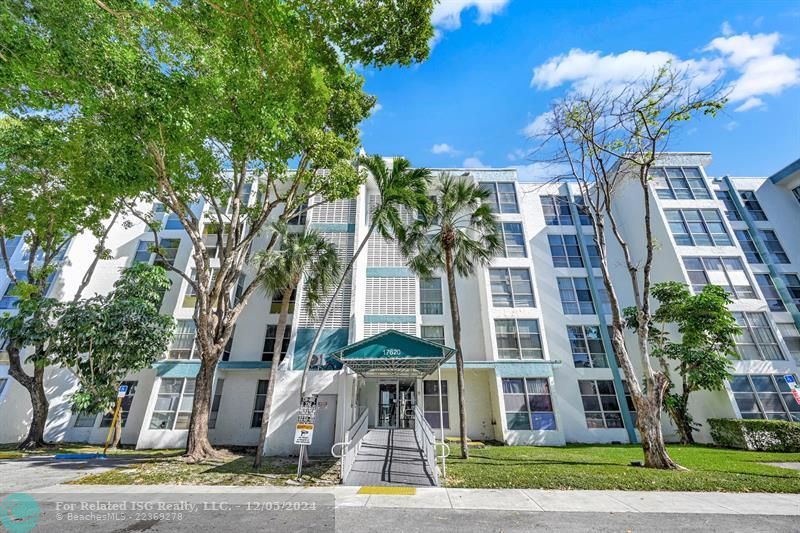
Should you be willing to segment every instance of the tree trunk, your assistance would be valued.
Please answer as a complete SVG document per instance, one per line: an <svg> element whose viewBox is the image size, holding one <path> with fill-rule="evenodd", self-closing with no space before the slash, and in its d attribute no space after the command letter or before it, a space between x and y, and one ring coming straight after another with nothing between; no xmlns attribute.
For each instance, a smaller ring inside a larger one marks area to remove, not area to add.
<svg viewBox="0 0 800 533"><path fill-rule="evenodd" d="M18 449L30 450L47 445L44 439L44 432L49 412L49 404L44 387L44 367L35 366L33 376L29 376L23 369L18 348L11 342L7 349L9 356L9 375L22 385L29 393L32 409L32 415L28 433L25 439L18 445Z"/></svg>
<svg viewBox="0 0 800 533"><path fill-rule="evenodd" d="M686 470L671 459L667 452L663 436L661 421L661 407L663 400L663 396L669 383L662 373L654 373L655 381L653 389L646 394L642 395L636 403L637 411L637 427L640 432L642 446L644 454L644 466L650 468L678 470Z"/></svg>
<svg viewBox="0 0 800 533"><path fill-rule="evenodd" d="M467 429L465 405L465 390L464 365L463 354L461 344L461 331L460 316L455 281L455 276L453 262L453 249L448 246L445 250L446 272L447 276L452 328L456 352L457 383L458 393L459 423L461 446L461 455L463 459L468 459L469 453L467 442Z"/></svg>
<svg viewBox="0 0 800 533"><path fill-rule="evenodd" d="M679 395L677 394L671 395L674 400L674 404L670 401L667 410L677 429L680 437L680 444L694 444L693 433L693 429L689 421L688 408L689 393L684 392Z"/></svg>
<svg viewBox="0 0 800 533"><path fill-rule="evenodd" d="M286 287L282 298L279 318L276 329L276 334L268 385L258 443L253 465L254 468L259 468L261 464L265 446L265 442L268 430L271 410L277 378L278 369L289 311L291 297L294 287Z"/></svg>
<svg viewBox="0 0 800 533"><path fill-rule="evenodd" d="M198 463L217 457L217 452L210 443L208 436L208 425L211 401L212 385L219 354L215 357L210 354L200 354L200 368L196 377L194 398L189 427L185 457L186 463Z"/></svg>

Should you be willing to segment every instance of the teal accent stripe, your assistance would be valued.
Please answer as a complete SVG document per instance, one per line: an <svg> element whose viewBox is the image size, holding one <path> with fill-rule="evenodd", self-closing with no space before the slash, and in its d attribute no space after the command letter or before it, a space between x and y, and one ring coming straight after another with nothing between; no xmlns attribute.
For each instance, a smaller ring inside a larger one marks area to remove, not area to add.
<svg viewBox="0 0 800 533"><path fill-rule="evenodd" d="M599 320L599 327L602 341L614 382L615 390L624 424L630 442L635 444L638 440L635 431L635 426L625 398L621 376L610 337L608 333L608 326L599 297L599 292L597 288L588 250L583 239L583 228L580 223L579 212L573 200L568 184L563 184L562 187L566 192L572 220L578 232L577 239L581 256L587 275L589 288L596 308L601 311L596 314Z"/></svg>
<svg viewBox="0 0 800 533"><path fill-rule="evenodd" d="M741 218L745 221L752 239L757 249L768 269L769 274L775 287L778 292L782 302L791 315L797 328L800 329L800 311L794 302L792 297L788 291L783 278L780 274L772 260L768 250L765 245L758 232L758 228L748 210L744 207L740 196L731 179L727 176L722 178L727 187L731 197Z"/></svg>
<svg viewBox="0 0 800 533"><path fill-rule="evenodd" d="M403 267L368 267L366 270L367 277L377 278L388 277L416 277L409 268Z"/></svg>
<svg viewBox="0 0 800 533"><path fill-rule="evenodd" d="M534 361L464 361L465 368L472 369L493 369L499 377L539 377L546 378L553 377L553 367L561 364L560 361L542 360ZM455 362L451 360L442 365L442 368L455 368Z"/></svg>
<svg viewBox="0 0 800 533"><path fill-rule="evenodd" d="M218 364L218 368L224 370L238 370L261 369L269 369L272 365L271 361L222 361Z"/></svg>
<svg viewBox="0 0 800 533"><path fill-rule="evenodd" d="M153 364L157 375L162 378L193 378L197 376L200 368L200 362L191 360L189 361L161 361Z"/></svg>
<svg viewBox="0 0 800 533"><path fill-rule="evenodd" d="M320 232L339 233L355 233L355 224L337 223L314 223L309 225L309 228Z"/></svg>
<svg viewBox="0 0 800 533"><path fill-rule="evenodd" d="M364 324L379 323L416 323L416 315L364 315Z"/></svg>

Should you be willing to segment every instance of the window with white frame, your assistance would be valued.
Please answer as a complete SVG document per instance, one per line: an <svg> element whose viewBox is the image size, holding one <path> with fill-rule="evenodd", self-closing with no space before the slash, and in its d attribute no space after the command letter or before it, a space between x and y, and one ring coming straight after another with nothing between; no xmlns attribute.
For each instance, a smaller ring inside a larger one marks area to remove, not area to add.
<svg viewBox="0 0 800 533"><path fill-rule="evenodd" d="M95 425L97 417L97 413L92 413L78 412L75 420L74 427L77 428L93 428Z"/></svg>
<svg viewBox="0 0 800 533"><path fill-rule="evenodd" d="M534 299L530 273L529 269L523 268L490 268L490 280L492 295L492 302L494 307L534 307Z"/></svg>
<svg viewBox="0 0 800 533"><path fill-rule="evenodd" d="M195 380L191 378L162 378L151 417L149 428L153 430L181 430L188 429L193 402L195 386Z"/></svg>
<svg viewBox="0 0 800 533"><path fill-rule="evenodd" d="M768 220L766 215L757 198L754 191L739 191L740 197L745 208L753 219L756 221L764 221Z"/></svg>
<svg viewBox="0 0 800 533"><path fill-rule="evenodd" d="M665 213L669 227L677 245L688 246L729 246L733 244L717 209L666 209Z"/></svg>
<svg viewBox="0 0 800 533"><path fill-rule="evenodd" d="M421 278L419 284L420 314L427 315L439 315L443 314L442 279L437 277L427 279Z"/></svg>
<svg viewBox="0 0 800 533"><path fill-rule="evenodd" d="M796 306L800 309L800 275L793 273L781 274L781 276L783 279L784 283L789 294Z"/></svg>
<svg viewBox="0 0 800 533"><path fill-rule="evenodd" d="M144 263L148 263L152 257L152 253L153 241L144 240L140 240L137 245L133 258L133 264Z"/></svg>
<svg viewBox="0 0 800 533"><path fill-rule="evenodd" d="M6 239L5 244L7 256L11 261L15 252L19 245L22 240L20 236L15 236ZM3 260L2 256L0 256L0 266L5 264Z"/></svg>
<svg viewBox="0 0 800 533"><path fill-rule="evenodd" d="M777 322L776 326L787 347L788 351L795 360L800 360L800 332L797 327L791 319L787 321Z"/></svg>
<svg viewBox="0 0 800 533"><path fill-rule="evenodd" d="M182 303L182 308L194 308L196 304L197 298L197 294L194 287L191 283L187 282L186 285L186 289ZM190 277L196 284L197 280L197 274L196 269L192 268L190 273Z"/></svg>
<svg viewBox="0 0 800 533"><path fill-rule="evenodd" d="M266 328L263 350L262 351L262 361L272 361L274 352L277 333L277 325L273 324L268 324ZM283 360L287 353L291 338L291 333L292 331L291 324L286 324L285 329L284 336L282 341L280 359Z"/></svg>
<svg viewBox="0 0 800 533"><path fill-rule="evenodd" d="M441 429L440 419L439 380L423 380L423 403L424 417L433 429ZM449 410L447 380L441 381L441 423L442 421L445 429L449 429Z"/></svg>
<svg viewBox="0 0 800 533"><path fill-rule="evenodd" d="M742 418L747 419L768 419L777 420L800 421L800 407L793 397L783 375L750 375L734 375L730 381L730 387Z"/></svg>
<svg viewBox="0 0 800 533"><path fill-rule="evenodd" d="M584 265L581 255L577 235L567 234L548 234L548 241L554 267L563 267L582 268Z"/></svg>
<svg viewBox="0 0 800 533"><path fill-rule="evenodd" d="M504 378L502 381L504 406L508 430L557 430L548 378Z"/></svg>
<svg viewBox="0 0 800 533"><path fill-rule="evenodd" d="M573 200L576 206L578 213L580 224L586 226L591 226L592 224L591 214L589 206L585 205L584 198L583 196L578 195L573 197Z"/></svg>
<svg viewBox="0 0 800 533"><path fill-rule="evenodd" d="M775 286L771 277L769 274L760 274L756 273L755 277L762 294L768 305L769 311L780 312L785 311L786 308L781 298L780 294Z"/></svg>
<svg viewBox="0 0 800 533"><path fill-rule="evenodd" d="M521 223L517 222L504 222L497 225L501 235L503 247L501 254L502 257L527 257L523 227Z"/></svg>
<svg viewBox="0 0 800 533"><path fill-rule="evenodd" d="M597 244L593 235L582 234L582 238L588 255L590 265L593 268L600 268L601 266L599 248Z"/></svg>
<svg viewBox="0 0 800 533"><path fill-rule="evenodd" d="M251 419L251 428L261 427L266 401L268 385L269 381L267 380L258 380L254 404L254 407Z"/></svg>
<svg viewBox="0 0 800 533"><path fill-rule="evenodd" d="M270 306L270 313L275 314L279 314L281 309L284 292L282 291L277 291L273 294ZM296 288L291 291L289 306L289 313L292 314L295 306L297 293L297 289Z"/></svg>
<svg viewBox="0 0 800 533"><path fill-rule="evenodd" d="M747 230L734 230L737 240L745 255L747 262L751 264L759 264L763 263L763 259L755 244L749 231Z"/></svg>
<svg viewBox="0 0 800 533"><path fill-rule="evenodd" d="M710 199L711 195L703 179L699 168L695 167L654 167L650 169L649 176L653 182L656 193L659 198L666 199Z"/></svg>
<svg viewBox="0 0 800 533"><path fill-rule="evenodd" d="M735 299L753 299L757 298L752 285L749 280L742 261L739 257L690 257L682 257L692 289L696 293L700 293L706 285L711 284L721 286Z"/></svg>
<svg viewBox="0 0 800 533"><path fill-rule="evenodd" d="M120 384L127 387L126 392L120 403L120 411L119 415L122 427L125 427L126 422L130 412L136 391L137 385L137 381L124 381ZM113 413L104 413L100 423L100 428L110 427L113 417Z"/></svg>
<svg viewBox="0 0 800 533"><path fill-rule="evenodd" d="M610 428L625 428L613 380L578 380L579 389L581 396L587 427L595 429ZM635 422L635 409L626 382L622 382L628 409Z"/></svg>
<svg viewBox="0 0 800 533"><path fill-rule="evenodd" d="M600 326L594 325L571 325L566 327L572 353L575 368L608 368L609 366L601 335Z"/></svg>
<svg viewBox="0 0 800 533"><path fill-rule="evenodd" d="M543 359L543 353L538 320L534 319L494 319L495 331L499 359Z"/></svg>
<svg viewBox="0 0 800 533"><path fill-rule="evenodd" d="M236 328L236 324L234 324L230 335L223 350L222 357L222 361L229 361L232 350L232 346L235 338Z"/></svg>
<svg viewBox="0 0 800 533"><path fill-rule="evenodd" d="M15 270L14 272L17 282L11 281L10 279L1 299L0 300L0 309L11 309L16 308L19 302L19 297L13 293L18 281L19 282L28 282L28 277L27 270ZM52 272L48 277L45 283L44 290L45 296L48 292L56 275L56 272Z"/></svg>
<svg viewBox="0 0 800 533"><path fill-rule="evenodd" d="M785 359L771 327L768 315L763 312L734 312L733 316L743 332L736 338L736 349L742 359L747 360L781 360Z"/></svg>
<svg viewBox="0 0 800 533"><path fill-rule="evenodd" d="M209 414L209 429L215 429L216 424L218 417L224 386L224 378L217 378L214 394L211 407Z"/></svg>
<svg viewBox="0 0 800 533"><path fill-rule="evenodd" d="M194 354L196 327L194 320L190 319L177 320L176 328L170 348L168 356L169 359L192 359Z"/></svg>
<svg viewBox="0 0 800 533"><path fill-rule="evenodd" d="M512 182L481 182L480 187L490 193L486 201L496 213L519 213L515 184Z"/></svg>
<svg viewBox="0 0 800 533"><path fill-rule="evenodd" d="M421 325L421 337L422 339L440 344L445 345L445 337L444 326L436 325Z"/></svg>
<svg viewBox="0 0 800 533"><path fill-rule="evenodd" d="M595 314L596 312L589 285L588 279L581 277L558 277L557 282L562 305L562 309L565 314Z"/></svg>
<svg viewBox="0 0 800 533"><path fill-rule="evenodd" d="M573 221L569 204L569 200L566 196L550 195L540 196L545 222L548 225L573 225Z"/></svg>
<svg viewBox="0 0 800 533"><path fill-rule="evenodd" d="M717 199L722 202L725 207L724 213L727 219L731 221L738 221L742 220L737 208L729 191L727 190L717 190L715 193Z"/></svg>
<svg viewBox="0 0 800 533"><path fill-rule="evenodd" d="M790 262L774 230L766 229L762 230L757 230L762 241L772 262L778 264L784 264Z"/></svg>

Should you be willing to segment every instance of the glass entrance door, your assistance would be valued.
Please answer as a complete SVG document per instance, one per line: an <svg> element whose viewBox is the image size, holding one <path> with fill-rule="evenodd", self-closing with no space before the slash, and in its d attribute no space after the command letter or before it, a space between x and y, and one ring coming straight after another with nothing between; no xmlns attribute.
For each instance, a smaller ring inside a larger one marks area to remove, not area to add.
<svg viewBox="0 0 800 533"><path fill-rule="evenodd" d="M396 428L398 425L398 385L396 381L395 383L379 383L378 388L378 408L377 427L384 428Z"/></svg>

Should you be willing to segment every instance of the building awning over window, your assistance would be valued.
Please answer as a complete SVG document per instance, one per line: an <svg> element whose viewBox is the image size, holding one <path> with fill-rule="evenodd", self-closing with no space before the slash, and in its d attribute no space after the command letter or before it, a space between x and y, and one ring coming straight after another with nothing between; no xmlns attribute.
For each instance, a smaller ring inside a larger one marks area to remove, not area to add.
<svg viewBox="0 0 800 533"><path fill-rule="evenodd" d="M334 358L364 377L387 377L402 376L422 378L432 373L455 353L455 349L393 330L388 330L345 347L330 354Z"/></svg>

